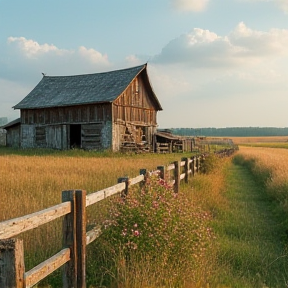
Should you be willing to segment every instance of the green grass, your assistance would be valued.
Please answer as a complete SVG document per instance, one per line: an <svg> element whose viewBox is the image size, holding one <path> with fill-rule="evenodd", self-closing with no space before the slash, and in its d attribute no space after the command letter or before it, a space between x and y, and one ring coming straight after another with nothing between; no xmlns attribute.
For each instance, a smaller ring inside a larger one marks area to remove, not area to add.
<svg viewBox="0 0 288 288"><path fill-rule="evenodd" d="M227 182L225 192L227 203L226 207L220 211L214 222L214 227L217 237L216 252L216 262L218 266L212 278L212 283L226 287L280 287L287 287L288 279L288 264L287 249L283 237L283 228L280 224L283 220L284 215L276 214L277 206L267 195L264 187L255 180L246 167L233 164L231 164L227 173Z"/></svg>

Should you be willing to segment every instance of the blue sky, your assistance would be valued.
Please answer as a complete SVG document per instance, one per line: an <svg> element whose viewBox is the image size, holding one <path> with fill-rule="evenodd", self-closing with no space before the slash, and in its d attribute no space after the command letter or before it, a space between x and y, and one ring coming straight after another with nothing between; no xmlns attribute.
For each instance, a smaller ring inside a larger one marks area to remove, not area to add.
<svg viewBox="0 0 288 288"><path fill-rule="evenodd" d="M288 127L288 0L114 0L45 0L0 0L0 117L8 117L11 121L19 116L19 111L11 108L28 94L42 78L41 71L51 76L58 75L70 75L101 72L130 67L148 62L148 71L151 83L163 109L158 115L159 128L188 127L226 127L253 126Z"/></svg>

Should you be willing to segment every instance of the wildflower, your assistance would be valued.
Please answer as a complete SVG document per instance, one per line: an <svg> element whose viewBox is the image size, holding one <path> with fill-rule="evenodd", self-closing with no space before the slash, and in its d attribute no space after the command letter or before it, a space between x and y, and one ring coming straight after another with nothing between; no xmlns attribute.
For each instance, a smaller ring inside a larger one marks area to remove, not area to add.
<svg viewBox="0 0 288 288"><path fill-rule="evenodd" d="M137 230L134 231L134 236L136 236L136 237L140 235L140 232Z"/></svg>

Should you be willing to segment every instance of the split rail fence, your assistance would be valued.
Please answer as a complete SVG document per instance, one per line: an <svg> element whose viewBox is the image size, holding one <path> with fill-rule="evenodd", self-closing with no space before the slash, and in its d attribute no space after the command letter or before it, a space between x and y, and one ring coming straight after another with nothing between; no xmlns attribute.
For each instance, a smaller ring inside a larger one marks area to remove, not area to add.
<svg viewBox="0 0 288 288"><path fill-rule="evenodd" d="M38 212L12 219L0 222L0 288L27 288L33 286L53 272L63 266L62 279L64 288L86 288L86 246L91 243L101 235L101 228L94 228L86 233L86 207L96 203L118 193L128 194L129 187L138 183L144 183L147 175L156 175L165 180L165 175L170 171L174 170L173 178L168 184L173 184L174 191L178 193L181 179L188 183L188 178L199 172L201 165L205 159L205 155L200 155L189 158L184 158L180 161L176 161L168 166L158 166L156 171L148 172L144 169L140 169L140 175L134 178L123 177L118 179L118 184L87 195L85 190L72 190L62 191L62 203ZM24 257L23 240L15 238L13 238L21 233L35 228L61 217L64 216L62 225L63 241L63 249L51 257L30 270L25 272ZM226 149L218 152L219 156L230 156L234 151L234 149Z"/></svg>

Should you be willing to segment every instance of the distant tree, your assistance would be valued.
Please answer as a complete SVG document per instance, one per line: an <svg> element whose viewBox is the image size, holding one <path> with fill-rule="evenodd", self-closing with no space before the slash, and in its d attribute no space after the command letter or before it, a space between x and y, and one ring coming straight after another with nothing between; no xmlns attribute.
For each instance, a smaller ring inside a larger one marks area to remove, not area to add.
<svg viewBox="0 0 288 288"><path fill-rule="evenodd" d="M217 128L213 128L174 128L170 129L174 135L187 136L196 136L219 137L255 137L260 136L258 137L269 136L288 136L288 127L283 128L269 127L237 127Z"/></svg>

